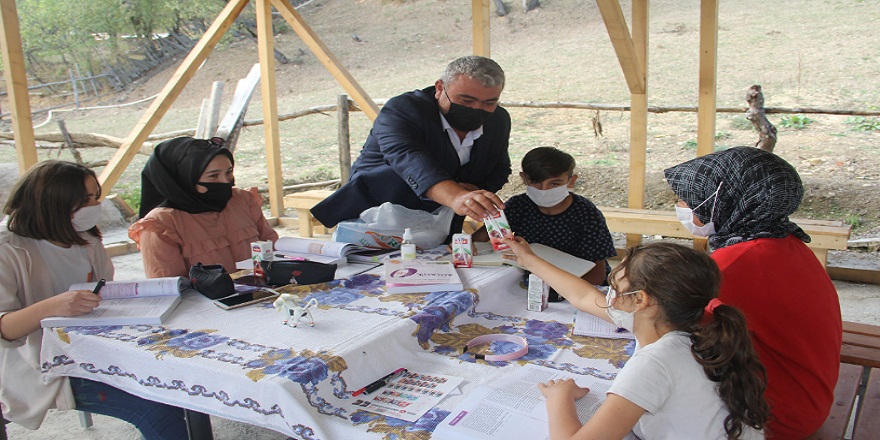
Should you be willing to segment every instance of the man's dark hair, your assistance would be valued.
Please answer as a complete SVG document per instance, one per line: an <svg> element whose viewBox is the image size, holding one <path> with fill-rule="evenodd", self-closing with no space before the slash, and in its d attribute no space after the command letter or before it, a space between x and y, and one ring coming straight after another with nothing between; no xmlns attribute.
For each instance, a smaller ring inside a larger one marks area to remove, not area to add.
<svg viewBox="0 0 880 440"><path fill-rule="evenodd" d="M87 204L88 191L84 182L88 175L97 178L95 172L82 165L65 161L49 160L36 164L22 176L14 186L6 203L3 212L8 215L7 228L12 232L20 236L41 240L47 240L64 246L89 244L74 228L71 221L71 214ZM97 225L88 231L93 237L101 238Z"/></svg>
<svg viewBox="0 0 880 440"><path fill-rule="evenodd" d="M527 175L531 182L538 182L567 173L570 177L573 175L575 167L575 160L571 155L553 147L538 147L529 151L523 158L521 163L523 173Z"/></svg>

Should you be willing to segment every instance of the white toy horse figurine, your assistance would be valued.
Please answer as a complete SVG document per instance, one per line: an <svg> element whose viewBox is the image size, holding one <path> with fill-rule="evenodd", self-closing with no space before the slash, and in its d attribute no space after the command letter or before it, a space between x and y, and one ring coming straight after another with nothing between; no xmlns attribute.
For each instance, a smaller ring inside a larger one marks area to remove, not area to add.
<svg viewBox="0 0 880 440"><path fill-rule="evenodd" d="M277 311L283 311L287 319L285 319L282 323L296 328L301 318L307 316L311 326L314 326L314 320L310 309L318 305L317 299L313 298L307 302L304 306L299 306L298 301L299 297L292 294L282 294L272 303Z"/></svg>

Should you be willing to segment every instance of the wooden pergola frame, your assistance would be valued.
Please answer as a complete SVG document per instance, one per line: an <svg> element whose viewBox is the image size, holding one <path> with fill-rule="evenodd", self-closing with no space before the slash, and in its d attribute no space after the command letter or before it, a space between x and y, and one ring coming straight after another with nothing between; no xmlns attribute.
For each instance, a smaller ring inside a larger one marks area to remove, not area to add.
<svg viewBox="0 0 880 440"><path fill-rule="evenodd" d="M258 54L261 72L261 87L267 159L270 210L273 217L281 218L284 212L283 201L278 118L275 83L271 13L273 6L370 119L375 120L379 110L374 102L290 4L287 0L231 0L221 12L171 78L124 141L99 177L107 195L138 150L206 59L221 38L250 1L256 2ZM647 135L648 48L649 0L632 0L632 33L628 26L619 0L596 0L624 75L631 97L628 208L644 208ZM11 105L11 112L19 170L26 170L36 163L37 159L17 13L14 0L0 0L0 42ZM714 150L716 95L718 0L701 0L697 156L707 154ZM473 54L490 57L490 0L472 0ZM627 236L627 246L637 243L641 236L634 234Z"/></svg>

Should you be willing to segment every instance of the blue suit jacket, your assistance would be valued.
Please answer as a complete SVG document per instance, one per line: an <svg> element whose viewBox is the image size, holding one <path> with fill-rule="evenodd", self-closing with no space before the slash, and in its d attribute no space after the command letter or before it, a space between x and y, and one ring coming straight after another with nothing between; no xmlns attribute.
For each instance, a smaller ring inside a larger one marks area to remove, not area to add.
<svg viewBox="0 0 880 440"><path fill-rule="evenodd" d="M327 227L333 227L340 221L359 217L362 211L389 201L406 207L430 212L438 208L439 204L425 197L425 192L434 185L445 180L468 183L495 193L506 183L511 171L508 147L511 124L509 113L499 106L483 125L483 133L474 143L469 162L461 167L458 155L442 125L439 106L435 98L434 86L402 94L389 100L380 112L358 158L353 165L349 181L337 191L311 209L312 214Z"/></svg>

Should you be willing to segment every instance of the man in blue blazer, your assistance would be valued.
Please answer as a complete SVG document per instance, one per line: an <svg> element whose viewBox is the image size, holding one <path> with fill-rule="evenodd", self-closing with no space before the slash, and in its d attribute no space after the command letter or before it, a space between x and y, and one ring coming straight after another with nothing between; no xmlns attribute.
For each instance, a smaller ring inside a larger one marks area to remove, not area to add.
<svg viewBox="0 0 880 440"><path fill-rule="evenodd" d="M341 221L358 218L362 211L389 201L408 208L431 212L443 205L452 208L456 214L451 226L451 233L459 232L465 215L479 220L504 208L502 200L495 194L507 181L511 168L508 147L511 124L508 112L498 104L504 85L504 72L496 62L485 57L467 56L452 61L432 87L405 93L390 99L381 109L359 156L352 167L349 182L311 209L312 214L327 227L332 227Z"/></svg>

